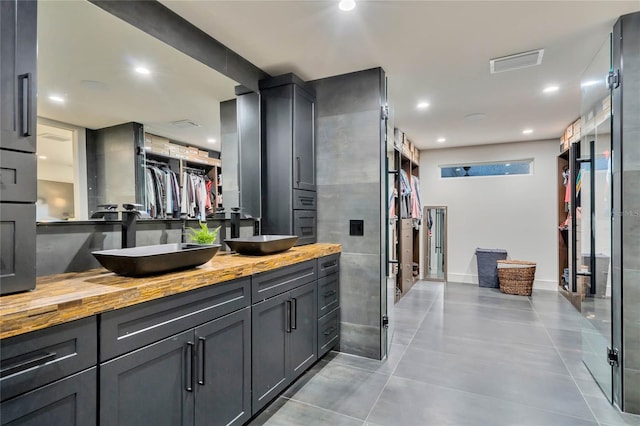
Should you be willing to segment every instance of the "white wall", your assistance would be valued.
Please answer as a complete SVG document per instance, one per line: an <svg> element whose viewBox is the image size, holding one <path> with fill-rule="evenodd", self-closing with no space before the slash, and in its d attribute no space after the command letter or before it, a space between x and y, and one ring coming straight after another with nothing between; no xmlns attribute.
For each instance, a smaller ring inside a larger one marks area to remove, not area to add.
<svg viewBox="0 0 640 426"><path fill-rule="evenodd" d="M534 288L556 290L558 284L557 205L557 166L558 140L538 141L422 151L420 159L421 199L424 206L447 206L448 222L447 233L448 281L477 283L476 248L502 248L508 250L509 258L537 262L536 278ZM532 175L455 178L440 178L440 165L502 161L534 158Z"/></svg>

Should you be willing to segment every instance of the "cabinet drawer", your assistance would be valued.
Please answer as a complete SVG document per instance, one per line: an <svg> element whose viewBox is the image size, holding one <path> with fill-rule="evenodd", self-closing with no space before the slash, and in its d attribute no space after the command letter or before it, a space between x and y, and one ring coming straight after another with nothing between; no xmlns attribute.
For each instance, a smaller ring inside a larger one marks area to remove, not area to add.
<svg viewBox="0 0 640 426"><path fill-rule="evenodd" d="M323 316L334 309L339 306L339 273L335 273L318 279L318 306L317 310L319 318Z"/></svg>
<svg viewBox="0 0 640 426"><path fill-rule="evenodd" d="M250 277L222 283L176 295L101 314L100 335L100 361L104 361L165 338L250 305Z"/></svg>
<svg viewBox="0 0 640 426"><path fill-rule="evenodd" d="M294 210L317 210L317 197L316 192L312 191L302 190L293 190L293 206Z"/></svg>
<svg viewBox="0 0 640 426"><path fill-rule="evenodd" d="M90 317L2 340L0 383L2 390L2 400L7 399L60 379L64 377L95 365L97 361L97 334L96 317Z"/></svg>
<svg viewBox="0 0 640 426"><path fill-rule="evenodd" d="M293 233L299 237L296 245L302 245L315 243L317 240L316 215L316 211L308 210L294 210Z"/></svg>
<svg viewBox="0 0 640 426"><path fill-rule="evenodd" d="M328 275L339 271L339 265L340 253L335 254L323 257L317 259L318 265L318 277L323 277Z"/></svg>
<svg viewBox="0 0 640 426"><path fill-rule="evenodd" d="M35 289L36 268L35 263L36 226L35 219L35 204L24 204L0 203L0 252L2 260L0 264L0 295Z"/></svg>
<svg viewBox="0 0 640 426"><path fill-rule="evenodd" d="M320 358L327 353L332 348L339 343L340 335L340 308L335 309L318 320L318 354Z"/></svg>
<svg viewBox="0 0 640 426"><path fill-rule="evenodd" d="M22 153L5 150L0 150L0 202L35 202L37 185L36 180L36 158L35 154L27 153Z"/></svg>
<svg viewBox="0 0 640 426"><path fill-rule="evenodd" d="M316 259L257 274L252 277L252 303L256 303L266 299L288 291L299 286L315 280L317 276L317 272Z"/></svg>
<svg viewBox="0 0 640 426"><path fill-rule="evenodd" d="M2 402L0 410L2 412L1 425L97 425L97 403L96 399L97 391L97 378L96 367L95 367L34 390L18 397Z"/></svg>

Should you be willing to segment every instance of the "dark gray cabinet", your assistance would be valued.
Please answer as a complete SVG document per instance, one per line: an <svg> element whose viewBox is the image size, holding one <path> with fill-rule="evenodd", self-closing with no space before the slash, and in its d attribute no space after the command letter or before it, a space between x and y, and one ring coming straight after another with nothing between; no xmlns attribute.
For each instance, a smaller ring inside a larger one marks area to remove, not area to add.
<svg viewBox="0 0 640 426"><path fill-rule="evenodd" d="M96 367L92 368L39 388L4 402L0 406L2 425L39 426L45 425L52 426L79 426L96 425Z"/></svg>
<svg viewBox="0 0 640 426"><path fill-rule="evenodd" d="M101 359L105 361L100 366L100 425L215 425L242 424L251 417L251 337L250 278L245 278L219 284L103 314L101 320ZM151 397L148 390L154 390Z"/></svg>
<svg viewBox="0 0 640 426"><path fill-rule="evenodd" d="M2 95L0 101L0 186L0 278L2 282L0 289L0 295L33 289L35 285L35 241L36 161L36 130L37 20L37 2L28 0L7 0L0 3L0 91Z"/></svg>
<svg viewBox="0 0 640 426"><path fill-rule="evenodd" d="M97 329L95 316L44 329L2 340L1 344L0 394L2 402L0 406L1 416L1 424L22 425L96 425L96 395Z"/></svg>
<svg viewBox="0 0 640 426"><path fill-rule="evenodd" d="M262 229L265 234L292 234L299 235L298 245L316 242L315 193L316 189L314 120L315 112L315 91L292 73L261 81L260 86L263 137L262 152ZM297 213L306 211L314 213Z"/></svg>
<svg viewBox="0 0 640 426"><path fill-rule="evenodd" d="M280 393L317 360L317 332L316 313L317 295L316 282L314 281L256 304L252 306L252 389L253 393L252 410L255 414Z"/></svg>
<svg viewBox="0 0 640 426"><path fill-rule="evenodd" d="M318 317L317 327L318 351L318 356L322 357L339 343L340 337L340 254L334 254L317 259L318 281L317 313Z"/></svg>
<svg viewBox="0 0 640 426"><path fill-rule="evenodd" d="M317 264L316 259L254 275L252 281L252 413L257 413L317 360Z"/></svg>
<svg viewBox="0 0 640 426"><path fill-rule="evenodd" d="M2 0L0 4L0 50L2 59L0 63L0 86L2 95L0 113L0 148L32 153L36 152L36 140L37 40L37 0Z"/></svg>

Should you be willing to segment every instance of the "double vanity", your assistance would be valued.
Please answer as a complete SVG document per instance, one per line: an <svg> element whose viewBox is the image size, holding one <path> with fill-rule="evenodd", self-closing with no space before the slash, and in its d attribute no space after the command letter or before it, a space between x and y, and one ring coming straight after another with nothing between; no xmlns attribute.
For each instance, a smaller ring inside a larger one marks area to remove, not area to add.
<svg viewBox="0 0 640 426"><path fill-rule="evenodd" d="M260 257L218 253L210 262L194 269L141 278L122 277L102 269L40 278L35 291L0 297L1 372L0 376L2 423L23 420L30 424L128 425L243 424L264 407L339 342L340 313L339 302L339 260L341 246L337 244L313 244L291 248L285 252Z"/></svg>

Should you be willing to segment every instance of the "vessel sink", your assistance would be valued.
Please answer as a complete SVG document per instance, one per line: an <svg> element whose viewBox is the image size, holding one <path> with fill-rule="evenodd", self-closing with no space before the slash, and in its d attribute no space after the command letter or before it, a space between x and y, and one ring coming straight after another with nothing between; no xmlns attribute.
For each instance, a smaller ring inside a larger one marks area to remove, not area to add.
<svg viewBox="0 0 640 426"><path fill-rule="evenodd" d="M298 236L290 235L261 235L255 236L227 239L224 240L229 246L233 250L240 254L249 255L266 255L281 252L287 250L293 246L298 239Z"/></svg>
<svg viewBox="0 0 640 426"><path fill-rule="evenodd" d="M130 277L137 277L174 271L192 268L208 262L217 252L221 248L220 244L204 245L184 243L175 243L173 244L166 244L97 251L92 252L93 256L98 260L103 267L117 274Z"/></svg>

